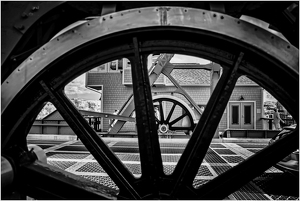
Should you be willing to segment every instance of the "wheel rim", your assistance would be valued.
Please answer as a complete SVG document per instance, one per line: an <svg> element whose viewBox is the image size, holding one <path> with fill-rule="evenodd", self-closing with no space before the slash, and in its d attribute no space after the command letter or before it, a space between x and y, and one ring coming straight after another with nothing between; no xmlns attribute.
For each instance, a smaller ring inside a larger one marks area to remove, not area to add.
<svg viewBox="0 0 300 201"><path fill-rule="evenodd" d="M259 171L265 170L293 150L298 147L298 126L294 133L272 146L271 146L213 180L197 189L192 188L192 182L201 164L237 80L240 75L246 75L270 91L287 109L298 122L298 104L297 87L292 89L280 78L289 79L291 84L297 86L298 80L298 71L292 68L284 61L278 62L281 58L266 54L252 47L246 49L244 42L227 38L220 38L216 35L184 27L155 27L136 30L131 30L125 33L113 35L104 41L117 41L121 43L117 46L110 49L108 44L103 45L103 40L94 41L73 51L46 65L44 69L36 74L9 103L2 114L3 120L2 151L9 155L11 150L18 154L14 147L26 150L26 136L37 114L42 107L44 102L51 100L70 126L109 175L113 179L120 189L119 197L131 199L177 198L182 199L221 199L230 194L240 186L255 177ZM224 67L224 71L190 140L172 175L164 175L163 170L153 107L147 69L141 67L146 65L145 59L148 54L155 51L181 53L203 57L219 63ZM62 90L65 85L75 77L96 65L123 56L129 58L135 70L132 72L139 144L141 161L142 175L138 180L134 178L89 126L78 112L66 98ZM38 173L44 175L50 172L58 178L62 174L55 174L52 170L35 163L34 165L22 165L14 159L21 172L33 175ZM264 161L272 153L276 155L253 171L247 174L243 179L238 178L247 173L247 166ZM196 36L218 40L221 44L216 43L209 45L202 41L192 42L188 40ZM87 190L85 195L93 195L99 198L110 198L108 192L102 191L100 196L94 188L91 192ZM26 180L19 183L26 186L26 190L31 189L26 184L35 186L27 175L19 177ZM281 75L268 74L269 64ZM104 46L96 53L87 49L93 49L100 44ZM6 120L13 111L17 116L11 119L14 124ZM24 108L15 104L22 99ZM297 61L298 57L291 54L292 62ZM234 42L233 47L222 46ZM152 32L153 40L146 36ZM61 192L56 193L62 196L67 196ZM283 152L277 151L281 148L285 148ZM3 84L9 84L10 78ZM64 185L71 185L66 181ZM153 37L158 33L159 37ZM63 64L66 68L60 68ZM4 86L4 92L8 89ZM269 78L268 83L265 77ZM172 35L172 39L167 39Z"/></svg>

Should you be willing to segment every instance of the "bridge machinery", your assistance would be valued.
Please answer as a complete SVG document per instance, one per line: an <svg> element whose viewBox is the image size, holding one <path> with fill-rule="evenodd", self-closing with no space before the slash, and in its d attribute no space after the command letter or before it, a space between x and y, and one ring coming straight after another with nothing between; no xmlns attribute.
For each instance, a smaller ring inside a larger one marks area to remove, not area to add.
<svg viewBox="0 0 300 201"><path fill-rule="evenodd" d="M180 67L169 63L174 54L160 54L149 70L149 78L150 86L153 86L155 82L162 73L171 81L177 90L169 92L164 92L172 95L153 95L153 103L157 106L159 113L159 118L156 118L156 122L158 126L158 131L164 134L170 131L175 131L179 130L184 131L188 133L193 130L195 125L198 121L202 113L199 107L189 95L185 91L175 79L171 76L171 72L175 69L188 69L192 67L181 65ZM131 95L121 108L119 112L121 118L125 116L129 117L133 113L134 109L134 104L133 95ZM123 119L118 119L118 116L114 116L116 120L113 121L108 133L118 133L122 127L126 123ZM176 107L177 105L183 112L183 114L174 120L170 121ZM194 68L212 70L213 66L218 66L216 67L219 72L220 66L216 64L210 64L206 65L200 65ZM168 116L164 117L167 113L163 108L162 101L172 103L172 107L168 113ZM192 108L185 102L178 98L171 96L175 93L182 94L190 104ZM182 120L181 126L175 127L171 126L181 120ZM158 92L152 89L153 94L157 94Z"/></svg>
<svg viewBox="0 0 300 201"><path fill-rule="evenodd" d="M42 2L33 9L34 2L2 2L2 9L8 17L2 24L2 37L9 38L3 48L1 99L2 117L1 149L2 161L2 199L16 199L26 195L38 199L223 199L266 170L299 147L299 130L298 126L292 133L208 182L197 188L193 188L192 183L207 151L237 80L241 75L245 75L269 91L291 113L298 125L299 110L299 56L298 47L298 2L236 3L194 3L184 2L176 4L167 2L157 3L121 3L114 5L107 5L103 3L76 3L70 2L54 4ZM222 65L222 74L190 139L172 174L168 176L164 174L152 99L148 72L145 58L154 52L177 53L201 57ZM133 97L136 114L136 122L142 174L140 178L135 178L95 132L63 93L64 86L79 75L95 66L120 57L127 57L132 65ZM116 191L43 163L37 153L38 149L29 149L25 139L39 111L49 101L53 103L76 134L105 171L120 189ZM263 28L239 19L242 14L247 14L269 23L286 37L287 41ZM51 40L54 35L71 21L70 12L76 17L99 16L75 27ZM26 11L23 16L16 13L23 13L24 7ZM44 25L47 21L54 26ZM42 31L45 27L49 28L47 32ZM42 7L49 4L47 9Z"/></svg>

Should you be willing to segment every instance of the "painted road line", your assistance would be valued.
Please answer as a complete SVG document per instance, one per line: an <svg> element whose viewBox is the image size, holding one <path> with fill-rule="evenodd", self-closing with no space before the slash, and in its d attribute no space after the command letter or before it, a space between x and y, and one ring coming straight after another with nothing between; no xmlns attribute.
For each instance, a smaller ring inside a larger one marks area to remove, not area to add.
<svg viewBox="0 0 300 201"><path fill-rule="evenodd" d="M92 155L88 155L88 156L83 159L82 159L78 162L66 169L65 171L71 172L73 173L78 169L87 163L88 162L83 161L86 160L90 160L94 157Z"/></svg>
<svg viewBox="0 0 300 201"><path fill-rule="evenodd" d="M46 149L44 149L45 153L56 150L57 149L62 148L62 147L70 145L77 142L77 140L74 140L70 141L57 145L54 146Z"/></svg>
<svg viewBox="0 0 300 201"><path fill-rule="evenodd" d="M240 146L234 143L222 143L223 145L238 155L244 158L245 159L246 159L254 154L254 153L248 150L247 149Z"/></svg>

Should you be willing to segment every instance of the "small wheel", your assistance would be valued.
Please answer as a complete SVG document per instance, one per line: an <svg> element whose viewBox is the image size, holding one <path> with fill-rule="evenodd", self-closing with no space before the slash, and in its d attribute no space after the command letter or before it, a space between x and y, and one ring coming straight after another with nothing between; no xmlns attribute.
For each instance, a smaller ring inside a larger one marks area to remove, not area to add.
<svg viewBox="0 0 300 201"><path fill-rule="evenodd" d="M156 124L159 132L164 134L170 131L183 131L184 133L188 133L194 129L195 127L194 120L191 113L185 105L177 100L166 97L166 98L160 97L162 98L155 98L154 96L153 105L154 105L155 117Z"/></svg>

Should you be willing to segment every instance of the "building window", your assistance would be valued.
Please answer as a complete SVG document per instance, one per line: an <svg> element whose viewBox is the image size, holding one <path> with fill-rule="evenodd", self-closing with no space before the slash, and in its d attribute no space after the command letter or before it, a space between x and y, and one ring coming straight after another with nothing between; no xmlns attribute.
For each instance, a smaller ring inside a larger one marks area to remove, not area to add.
<svg viewBox="0 0 300 201"><path fill-rule="evenodd" d="M126 58L124 58L124 68L131 68L131 64L129 60Z"/></svg>
<svg viewBox="0 0 300 201"><path fill-rule="evenodd" d="M153 54L152 57L152 64L154 64L160 55L161 54Z"/></svg>
<svg viewBox="0 0 300 201"><path fill-rule="evenodd" d="M244 120L244 124L251 124L251 106L249 105L245 105L244 108L244 116L245 116Z"/></svg>
<svg viewBox="0 0 300 201"><path fill-rule="evenodd" d="M107 64L103 64L99 66L90 70L89 72L92 73L100 73L98 72L103 73L107 72Z"/></svg>
<svg viewBox="0 0 300 201"><path fill-rule="evenodd" d="M118 66L119 70L123 70L123 65L124 59L119 59L118 62Z"/></svg>
<svg viewBox="0 0 300 201"><path fill-rule="evenodd" d="M118 72L123 70L123 59L118 59L120 60L115 60L108 63L108 72Z"/></svg>
<svg viewBox="0 0 300 201"><path fill-rule="evenodd" d="M232 124L239 124L239 106L232 106Z"/></svg>

